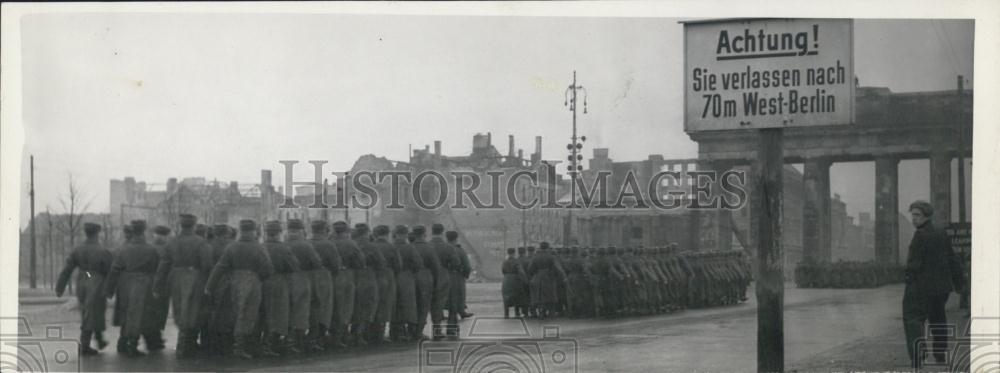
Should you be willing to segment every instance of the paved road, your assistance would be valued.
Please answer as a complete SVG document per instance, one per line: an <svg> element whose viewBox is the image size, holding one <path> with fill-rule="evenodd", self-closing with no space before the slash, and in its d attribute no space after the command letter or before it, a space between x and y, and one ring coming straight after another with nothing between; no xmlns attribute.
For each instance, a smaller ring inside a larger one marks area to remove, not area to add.
<svg viewBox="0 0 1000 373"><path fill-rule="evenodd" d="M522 367L532 372L543 366L546 372L569 370L575 366L582 371L725 371L755 371L756 343L756 306L752 298L748 303L720 308L682 311L673 314L612 320L502 320L500 306L496 300L499 290L497 284L471 284L469 293L470 307L477 317L462 322L463 344L427 343L419 347L413 344L391 346L365 350L352 349L297 359L244 362L232 359L175 360L172 349L139 359L120 358L110 347L97 357L83 359L79 364L84 371L275 371L358 371L413 372L424 361L425 371L451 371L449 364L476 364L477 369ZM906 366L905 348L901 340L902 324L900 317L902 286L896 285L873 289L787 289L785 313L786 365L787 370L828 371L839 366L851 366L868 370L904 370ZM64 338L77 338L76 324L64 310L61 317L48 316L47 324L62 327ZM176 333L172 325L168 327L167 341L176 341ZM850 357L864 355L866 351L879 351L854 362ZM558 328L558 338L541 339L546 328L552 337ZM35 320L44 320L45 311L35 309ZM450 349L457 351L454 355L443 354ZM475 323L475 336L468 335ZM22 314L34 312L23 307ZM952 318L961 317L953 311ZM66 363L73 366L75 359Z"/></svg>

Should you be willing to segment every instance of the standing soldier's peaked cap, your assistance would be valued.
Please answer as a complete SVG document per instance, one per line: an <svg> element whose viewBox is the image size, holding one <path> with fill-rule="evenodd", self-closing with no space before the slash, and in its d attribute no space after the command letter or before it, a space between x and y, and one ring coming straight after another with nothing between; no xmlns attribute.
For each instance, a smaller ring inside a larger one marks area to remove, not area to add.
<svg viewBox="0 0 1000 373"><path fill-rule="evenodd" d="M168 235L171 233L171 229L168 227L161 225L157 225L153 230L154 234L164 236Z"/></svg>
<svg viewBox="0 0 1000 373"><path fill-rule="evenodd" d="M332 224L332 226L334 231L338 233L342 233L347 231L348 227L347 223L343 221L337 221Z"/></svg>
<svg viewBox="0 0 1000 373"><path fill-rule="evenodd" d="M315 220L311 222L311 230L314 232L325 232L329 227L329 225L327 221L323 220Z"/></svg>
<svg viewBox="0 0 1000 373"><path fill-rule="evenodd" d="M374 228L373 233L374 235L379 236L383 236L388 234L390 230L388 226L386 225L379 225Z"/></svg>
<svg viewBox="0 0 1000 373"><path fill-rule="evenodd" d="M238 227L240 231L254 231L257 229L257 225L255 221L249 219L245 219L240 221Z"/></svg>
<svg viewBox="0 0 1000 373"><path fill-rule="evenodd" d="M191 227L195 225L197 221L197 217L195 215L189 214L180 214L179 217L179 224L183 227Z"/></svg>
<svg viewBox="0 0 1000 373"><path fill-rule="evenodd" d="M431 232L435 235L443 233L445 229L444 225L439 223L434 223L431 228Z"/></svg>
<svg viewBox="0 0 1000 373"><path fill-rule="evenodd" d="M86 235L87 234L94 234L100 232L102 227L100 225L93 223L91 223L87 222L89 223L84 223L83 229Z"/></svg>
<svg viewBox="0 0 1000 373"><path fill-rule="evenodd" d="M304 224L302 220L298 219L289 219L287 222L287 229L291 230L295 230L304 229Z"/></svg>
<svg viewBox="0 0 1000 373"><path fill-rule="evenodd" d="M394 233L397 235L403 235L408 233L409 229L404 225L396 225L394 229Z"/></svg>
<svg viewBox="0 0 1000 373"><path fill-rule="evenodd" d="M445 234L447 240L452 241L457 239L458 237L458 232L456 231L447 231Z"/></svg>
<svg viewBox="0 0 1000 373"><path fill-rule="evenodd" d="M146 221L144 220L132 220L130 224L132 229L132 232L136 234L140 234L144 232L146 228Z"/></svg>
<svg viewBox="0 0 1000 373"><path fill-rule="evenodd" d="M909 210L917 209L925 216L929 217L933 215L934 211L933 206L928 202L921 200L919 200L914 202L909 205Z"/></svg>
<svg viewBox="0 0 1000 373"><path fill-rule="evenodd" d="M217 224L213 226L213 233L217 236L227 236L229 233L229 226L225 224Z"/></svg>
<svg viewBox="0 0 1000 373"><path fill-rule="evenodd" d="M417 225L412 227L412 233L415 235L422 235L426 233L426 227L422 225Z"/></svg>
<svg viewBox="0 0 1000 373"><path fill-rule="evenodd" d="M266 232L279 232L282 230L282 226L280 221L275 220L271 220L266 222L265 221L264 228Z"/></svg>
<svg viewBox="0 0 1000 373"><path fill-rule="evenodd" d="M358 223L354 225L354 230L360 232L368 232L369 230L369 226L365 223Z"/></svg>

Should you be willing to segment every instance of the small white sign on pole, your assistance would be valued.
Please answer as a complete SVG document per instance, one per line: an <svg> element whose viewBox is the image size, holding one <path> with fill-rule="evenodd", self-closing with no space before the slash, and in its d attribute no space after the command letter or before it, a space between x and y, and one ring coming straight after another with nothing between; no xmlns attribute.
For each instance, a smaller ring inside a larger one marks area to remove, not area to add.
<svg viewBox="0 0 1000 373"><path fill-rule="evenodd" d="M853 67L853 21L849 19L738 19L689 22L684 22L685 132L784 127L850 124L854 122L855 77Z"/></svg>

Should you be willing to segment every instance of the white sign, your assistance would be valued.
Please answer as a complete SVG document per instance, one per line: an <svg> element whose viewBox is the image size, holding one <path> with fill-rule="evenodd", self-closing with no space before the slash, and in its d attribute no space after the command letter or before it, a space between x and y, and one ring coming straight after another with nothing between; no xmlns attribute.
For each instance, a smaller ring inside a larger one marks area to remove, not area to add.
<svg viewBox="0 0 1000 373"><path fill-rule="evenodd" d="M760 128L849 124L853 122L855 80L853 68L853 21L848 19L741 19L684 23L685 132Z"/></svg>

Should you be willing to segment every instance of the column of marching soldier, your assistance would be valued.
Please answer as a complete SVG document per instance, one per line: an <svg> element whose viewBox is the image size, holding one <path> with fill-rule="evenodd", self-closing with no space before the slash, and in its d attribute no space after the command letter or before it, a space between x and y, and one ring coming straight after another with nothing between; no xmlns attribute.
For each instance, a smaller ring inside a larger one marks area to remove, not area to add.
<svg viewBox="0 0 1000 373"><path fill-rule="evenodd" d="M548 243L542 242L538 251L533 247L507 248L507 259L502 264L503 281L501 290L504 304L504 318L510 317L511 308L517 317L532 317L543 318L556 316L581 317L614 317L665 313L689 307L707 307L739 303L747 300L745 294L752 277L752 269L743 251L680 252L675 243L667 247L646 248L618 247L582 248L574 247L551 249Z"/></svg>
<svg viewBox="0 0 1000 373"><path fill-rule="evenodd" d="M390 234L390 227L381 224L370 231L366 224L358 224L351 230L345 222L330 223L320 220L310 222L308 236L303 221L290 218L284 228L279 221L268 221L261 227L253 220L241 220L237 230L225 225L203 226L193 215L180 214L180 230L173 238L168 227L156 226L151 244L146 242L146 221L136 220L124 227L125 242L113 254L98 241L101 225L85 223L86 242L74 249L58 279L56 291L61 296L74 270L78 269L76 293L82 317L80 343L82 356L98 353L90 346L93 338L101 350L108 344L104 338L106 299L115 298L113 324L120 327L118 352L132 357L145 354L137 349L140 338L149 352L165 348L163 333L170 308L178 330L177 356L182 358L202 354L216 355L231 354L243 358L284 356L357 346L429 339L423 332L430 315L433 339L459 338L458 317L471 317L465 306L465 283L471 271L467 255L457 242L458 234L434 223L428 240L425 226L396 226Z"/></svg>

